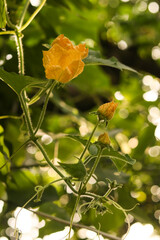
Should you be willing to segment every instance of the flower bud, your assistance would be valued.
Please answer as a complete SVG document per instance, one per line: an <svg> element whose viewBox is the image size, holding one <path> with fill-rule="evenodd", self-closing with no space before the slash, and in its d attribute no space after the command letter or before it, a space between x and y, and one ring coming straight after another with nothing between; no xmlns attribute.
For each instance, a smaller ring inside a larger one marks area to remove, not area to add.
<svg viewBox="0 0 160 240"><path fill-rule="evenodd" d="M98 139L99 142L105 145L109 145L110 144L110 140L107 132L105 132L105 133L100 135Z"/></svg>
<svg viewBox="0 0 160 240"><path fill-rule="evenodd" d="M97 111L99 116L100 121L101 120L104 119L102 120L107 120L107 121L112 119L112 118L117 107L118 103L116 103L113 101L111 102L109 102L104 104L99 107Z"/></svg>
<svg viewBox="0 0 160 240"><path fill-rule="evenodd" d="M84 67L84 63L82 59L87 57L88 53L88 49L85 46L85 44L80 44L76 46L73 46L72 42L66 37L62 34L61 33L53 42L51 48L47 51L43 51L43 65L45 69L46 78L49 79L53 79L58 81L62 83L66 83L68 82L79 75L83 71Z"/></svg>

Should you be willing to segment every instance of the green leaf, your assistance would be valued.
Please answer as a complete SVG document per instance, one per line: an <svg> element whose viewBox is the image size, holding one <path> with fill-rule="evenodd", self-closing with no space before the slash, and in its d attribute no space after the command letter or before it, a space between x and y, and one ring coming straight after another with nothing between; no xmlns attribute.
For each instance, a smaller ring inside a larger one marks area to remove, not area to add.
<svg viewBox="0 0 160 240"><path fill-rule="evenodd" d="M0 0L0 27L1 29L5 29L6 25L6 18L5 7L4 0Z"/></svg>
<svg viewBox="0 0 160 240"><path fill-rule="evenodd" d="M100 65L116 68L120 70L126 70L131 71L137 73L138 73L137 71L127 66L120 62L119 62L117 58L113 57L109 59L104 59L99 56L99 52L97 53L98 52L91 50L93 51L89 51L89 53L88 57L84 59L85 66L86 65Z"/></svg>
<svg viewBox="0 0 160 240"><path fill-rule="evenodd" d="M27 202L34 194L35 196L35 190L34 190L36 186L41 184L43 180L44 179L40 179L38 175L33 174L30 170L18 170L14 171L11 171L10 175L7 179L7 189L6 189L8 197L8 201L10 202L10 206L9 206L11 209L15 207L15 203L19 206L23 206L25 202ZM58 200L58 196L56 190L53 186L50 185L49 187L45 188L40 202L34 202L34 200L28 203L27 206L34 207L42 204L43 203ZM19 196L18 200L17 196Z"/></svg>
<svg viewBox="0 0 160 240"><path fill-rule="evenodd" d="M84 165L80 160L78 163L72 164L68 164L59 162L60 166L69 174L73 177L78 178L80 180L84 178L86 174L86 170Z"/></svg>
<svg viewBox="0 0 160 240"><path fill-rule="evenodd" d="M114 150L114 149L110 147L111 148L107 148L103 150L103 154L102 155L103 157L107 157L111 159L111 161L112 159L114 163L117 164L117 160L120 161L127 163L132 165L135 164L136 160L131 158L128 154L124 154L120 152ZM120 166L116 165L116 167L123 167L121 166Z"/></svg>
<svg viewBox="0 0 160 240"><path fill-rule="evenodd" d="M10 73L6 71L1 68L0 69L0 79L6 83L18 96L22 90L28 86L32 86L41 87L46 84L46 80L38 79L28 76L19 75L15 73Z"/></svg>

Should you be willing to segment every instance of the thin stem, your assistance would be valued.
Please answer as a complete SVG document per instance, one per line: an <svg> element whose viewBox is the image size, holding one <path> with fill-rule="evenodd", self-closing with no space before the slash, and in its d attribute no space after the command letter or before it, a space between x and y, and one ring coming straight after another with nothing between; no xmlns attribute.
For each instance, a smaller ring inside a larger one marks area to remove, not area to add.
<svg viewBox="0 0 160 240"><path fill-rule="evenodd" d="M11 34L15 35L15 31L2 31L1 30L0 35L6 35L8 34L13 35Z"/></svg>
<svg viewBox="0 0 160 240"><path fill-rule="evenodd" d="M29 27L28 26L39 12L42 8L44 5L46 1L47 0L43 0L41 4L39 6L31 16L28 20L19 30L21 33L25 28Z"/></svg>
<svg viewBox="0 0 160 240"><path fill-rule="evenodd" d="M109 188L107 192L103 195L104 198L109 196L109 194L114 190L111 188Z"/></svg>
<svg viewBox="0 0 160 240"><path fill-rule="evenodd" d="M44 118L46 111L47 106L49 99L51 93L55 86L56 86L57 82L58 81L54 81L51 86L48 92L45 100L44 105L39 118L36 128L34 132L34 136L36 134L39 128L40 128Z"/></svg>
<svg viewBox="0 0 160 240"><path fill-rule="evenodd" d="M18 64L19 74L24 75L24 57L23 48L22 39L22 35L17 29L16 34L16 40L17 50L18 60Z"/></svg>
<svg viewBox="0 0 160 240"><path fill-rule="evenodd" d="M26 102L26 100L27 96L25 91L23 90L19 96L19 100L20 100L23 111L25 115L25 119L26 123L30 136L33 136L33 128L32 123L28 106ZM18 61L19 74L24 75L24 58L23 49L22 38L22 34L17 31L19 30L16 30L16 43L17 47Z"/></svg>
<svg viewBox="0 0 160 240"><path fill-rule="evenodd" d="M95 132L95 131L99 124L99 122L98 120L90 136L84 149L80 157L80 160L82 160L82 159L90 144L92 138Z"/></svg>
<svg viewBox="0 0 160 240"><path fill-rule="evenodd" d="M92 231L103 236L112 240L122 240L121 238L111 235L102 231L96 229L92 227L84 225L77 223L73 223L72 226L78 228L84 228ZM70 225L70 221L65 220L57 217L53 216L50 215L40 211L36 211L29 209L28 210L40 216L48 219L53 220L60 223L67 225Z"/></svg>
<svg viewBox="0 0 160 240"><path fill-rule="evenodd" d="M29 132L29 135L32 136L34 135L33 128L29 112L29 110L26 103L24 99L25 99L25 94L22 90L22 92L19 96L19 101L20 99L21 106L24 112L26 124Z"/></svg>
<svg viewBox="0 0 160 240"><path fill-rule="evenodd" d="M38 140L36 139L37 140L33 140L33 142L39 149L42 153L44 157L47 162L58 175L63 178L66 183L73 192L77 194L77 192L73 187L68 179L66 179L66 178L53 164L50 160L45 150Z"/></svg>
<svg viewBox="0 0 160 240"><path fill-rule="evenodd" d="M16 166L11 166L11 170L22 169L27 169L35 167L39 167L37 168L41 167L45 167L49 165L46 163L40 163L38 164L32 164L28 165L30 164L26 165Z"/></svg>
<svg viewBox="0 0 160 240"><path fill-rule="evenodd" d="M28 105L32 105L33 104L37 101L38 101L41 96L46 93L47 90L51 85L52 84L50 80L49 83L47 80L47 84L43 87L45 88L39 90L31 99L28 104Z"/></svg>
<svg viewBox="0 0 160 240"><path fill-rule="evenodd" d="M0 119L10 119L8 118L13 119L22 119L22 116L18 116L10 115L2 115L4 116L0 116Z"/></svg>
<svg viewBox="0 0 160 240"><path fill-rule="evenodd" d="M30 3L30 1L28 0L26 0L26 2L24 6L23 10L21 14L19 24L18 23L19 28L22 26L26 12Z"/></svg>
<svg viewBox="0 0 160 240"><path fill-rule="evenodd" d="M16 32L15 30L16 36L17 53L18 57L18 64L19 74L24 75L24 54L22 40L23 35L20 32L16 27ZM28 106L26 102L27 96L27 95L24 89L19 96L19 100L20 100L23 111L25 115L25 119L26 123L30 136L33 136L33 128L32 123Z"/></svg>
<svg viewBox="0 0 160 240"><path fill-rule="evenodd" d="M30 142L30 139L29 139L25 141L15 152L11 155L9 159L11 160L24 146Z"/></svg>
<svg viewBox="0 0 160 240"><path fill-rule="evenodd" d="M80 198L80 194L77 195L79 196L77 196L73 211L72 210L72 214L70 220L70 227L68 235L69 235L69 240L70 238L70 236L73 223L74 216L76 212L78 204L79 204Z"/></svg>
<svg viewBox="0 0 160 240"><path fill-rule="evenodd" d="M85 166L94 158L97 156L89 156L85 159L84 164Z"/></svg>
<svg viewBox="0 0 160 240"><path fill-rule="evenodd" d="M13 29L16 29L16 26L10 21L8 13L7 5L7 1L5 0L4 1L4 3L6 15L7 25Z"/></svg>
<svg viewBox="0 0 160 240"><path fill-rule="evenodd" d="M103 150L101 149L100 149L96 159L89 174L85 181L83 185L83 189L84 189L92 175L95 171L101 157L101 154Z"/></svg>

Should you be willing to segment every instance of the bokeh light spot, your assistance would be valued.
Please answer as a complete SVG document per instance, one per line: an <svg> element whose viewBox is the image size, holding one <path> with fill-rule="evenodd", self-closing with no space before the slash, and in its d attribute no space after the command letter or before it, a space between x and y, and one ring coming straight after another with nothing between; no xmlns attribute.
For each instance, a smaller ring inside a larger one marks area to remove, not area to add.
<svg viewBox="0 0 160 240"><path fill-rule="evenodd" d="M123 100L124 98L124 97L120 91L116 91L115 94L114 94L116 99L119 100Z"/></svg>
<svg viewBox="0 0 160 240"><path fill-rule="evenodd" d="M158 12L159 10L159 6L157 2L150 2L148 6L148 10L152 13L154 14Z"/></svg>

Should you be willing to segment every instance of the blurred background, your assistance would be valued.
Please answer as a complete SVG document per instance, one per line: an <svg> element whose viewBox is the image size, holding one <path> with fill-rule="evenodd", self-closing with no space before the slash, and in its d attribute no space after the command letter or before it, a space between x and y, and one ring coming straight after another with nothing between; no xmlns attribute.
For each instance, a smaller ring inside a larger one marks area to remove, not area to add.
<svg viewBox="0 0 160 240"><path fill-rule="evenodd" d="M116 113L108 128L112 146L117 150L129 155L137 161L133 166L127 165L118 171L110 159L102 159L96 172L99 182L90 181L90 190L102 195L105 188L104 178L108 178L112 180L116 179L119 184L123 184L122 188L117 190L112 194L115 200L125 209L129 209L139 203L137 207L130 211L128 216L131 224L131 229L126 240L159 240L160 208L160 106L159 98L160 88L160 21L159 1L141 0L47 0L45 6L23 33L23 39L25 63L25 74L31 76L39 78L45 78L42 62L42 50L46 50L44 44L50 44L59 34L63 34L76 44L85 43L89 49L100 51L104 58L116 57L121 62L137 70L142 75L126 71L122 71L113 68L98 66L85 66L83 73L64 87L55 91L50 99L45 119L41 128L38 133L50 156L56 164L58 160L68 162L74 155L79 156L83 148L80 144L68 138L63 138L63 134L75 133L87 138L96 121L96 117L88 113L96 110L99 105L114 99L119 103ZM53 170L48 167L44 160L42 155L34 145L28 144L26 148L22 148L12 160L10 167L1 168L0 177L0 240L14 239L13 236L15 217L20 208L34 193L34 186L39 185L44 185L58 177ZM26 210L22 210L18 219L17 226L22 233L22 240L34 239L38 240L65 239L68 229L64 224L53 221L49 221ZM45 190L42 200L39 204L32 201L26 206L68 220L73 208L75 198L62 182L51 186ZM86 214L77 215L74 220L75 222L88 225L120 237L124 235L127 229L127 225L123 212L109 205L109 210L103 216L97 215L94 209L89 210ZM24 142L24 128L21 119L5 119L0 121L0 141L5 143L10 155ZM14 35L0 35L0 66L9 72L18 72L18 63ZM11 115L20 116L22 112L16 94L6 85L1 80L0 93L0 115ZM26 1L22 0L7 0L8 8L12 22L16 24ZM87 239L102 240L106 238L91 231L81 228L73 228L73 240ZM35 125L44 102L43 98L32 106L33 119ZM25 19L25 22L39 5L41 0L31 0ZM102 131L99 127L92 141L96 141ZM28 93L31 98L37 89L28 89Z"/></svg>

